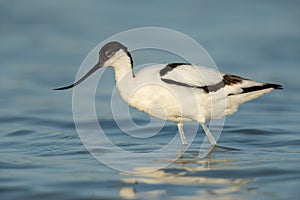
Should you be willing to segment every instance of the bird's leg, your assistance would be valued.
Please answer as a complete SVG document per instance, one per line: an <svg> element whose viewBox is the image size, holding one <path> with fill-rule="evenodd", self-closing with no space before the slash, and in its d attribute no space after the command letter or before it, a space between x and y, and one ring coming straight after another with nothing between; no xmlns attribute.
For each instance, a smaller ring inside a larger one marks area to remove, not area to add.
<svg viewBox="0 0 300 200"><path fill-rule="evenodd" d="M180 136L182 144L183 145L187 145L187 144L184 133L183 128L183 124L181 123L177 123L177 125Z"/></svg>
<svg viewBox="0 0 300 200"><path fill-rule="evenodd" d="M213 136L205 124L206 123L200 123L204 131L210 142L212 146L215 146L217 143Z"/></svg>

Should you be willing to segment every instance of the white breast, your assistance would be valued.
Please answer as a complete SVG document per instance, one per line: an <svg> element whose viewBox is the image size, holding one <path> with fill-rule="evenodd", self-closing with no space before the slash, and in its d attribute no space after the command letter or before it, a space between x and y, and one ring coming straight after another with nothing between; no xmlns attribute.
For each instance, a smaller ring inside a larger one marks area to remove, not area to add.
<svg viewBox="0 0 300 200"><path fill-rule="evenodd" d="M205 121L211 118L212 114L208 108L214 107L212 103L213 99L216 104L220 98L215 96L212 100L212 95L206 93L202 90L198 89L169 84L161 80L160 71L166 65L156 65L154 66L148 67L138 72L134 79L129 72L117 85L123 99L131 106L159 118L177 122L184 121ZM181 70L177 70L165 77L174 79L176 77L178 81L184 81L188 84L207 85L201 77L205 76L197 69L193 70L189 72L184 68L180 68L185 72L181 75ZM211 83L218 81L219 76L214 79L211 74L216 72L213 70L209 70L205 72ZM223 114L215 114L215 116L219 115L225 116ZM184 77L189 77L187 81ZM221 110L224 112L224 106Z"/></svg>

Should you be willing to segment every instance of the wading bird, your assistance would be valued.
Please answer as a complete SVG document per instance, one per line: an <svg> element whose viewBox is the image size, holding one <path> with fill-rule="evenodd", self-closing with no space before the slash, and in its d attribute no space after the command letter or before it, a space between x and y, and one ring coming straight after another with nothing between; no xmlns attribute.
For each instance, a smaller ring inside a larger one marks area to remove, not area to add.
<svg viewBox="0 0 300 200"><path fill-rule="evenodd" d="M110 66L114 69L116 84L121 97L131 106L139 110L161 119L175 122L178 128L182 144L187 144L182 126L184 122L193 121L200 123L211 144L216 146L216 141L207 127L205 123L210 120L224 117L237 111L240 104L256 98L275 89L283 89L281 85L267 83L263 84L235 75L220 72L216 70L202 66L186 63L157 64L143 69L135 73L133 69L133 60L131 55L127 48L119 42L114 41L106 44L99 50L99 59L96 65L81 78L73 84L65 87L56 88L55 90L63 90L71 88L79 84L96 71L101 68Z"/></svg>

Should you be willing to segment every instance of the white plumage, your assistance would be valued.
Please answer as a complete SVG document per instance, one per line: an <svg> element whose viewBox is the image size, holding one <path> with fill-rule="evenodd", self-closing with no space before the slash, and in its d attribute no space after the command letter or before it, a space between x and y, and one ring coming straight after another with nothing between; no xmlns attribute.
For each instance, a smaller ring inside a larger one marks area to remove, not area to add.
<svg viewBox="0 0 300 200"><path fill-rule="evenodd" d="M196 121L200 123L212 145L216 145L216 141L205 124L206 121L223 117L236 112L240 104L249 101L275 89L282 89L281 85L273 84L263 84L237 76L220 72L216 70L202 66L184 63L180 63L160 64L148 67L139 71L135 74L133 70L133 63L132 58L126 47L117 42L110 42L103 46L99 53L99 62L83 77L72 85L55 89L60 90L71 88L79 84L94 72L104 66L111 66L114 70L117 87L121 96L129 105L158 118L175 122L177 124L181 138L182 144L186 144L184 133L182 127L183 123L189 121Z"/></svg>

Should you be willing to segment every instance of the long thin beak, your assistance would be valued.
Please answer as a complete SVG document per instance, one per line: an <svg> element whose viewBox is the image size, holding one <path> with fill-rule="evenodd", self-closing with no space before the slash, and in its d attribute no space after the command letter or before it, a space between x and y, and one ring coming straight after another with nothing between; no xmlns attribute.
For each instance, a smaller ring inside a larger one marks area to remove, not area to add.
<svg viewBox="0 0 300 200"><path fill-rule="evenodd" d="M80 79L74 83L70 85L63 87L52 89L55 90L63 90L72 88L77 85L79 84L87 78L96 71L102 67L102 66L99 61L93 68L89 71Z"/></svg>

